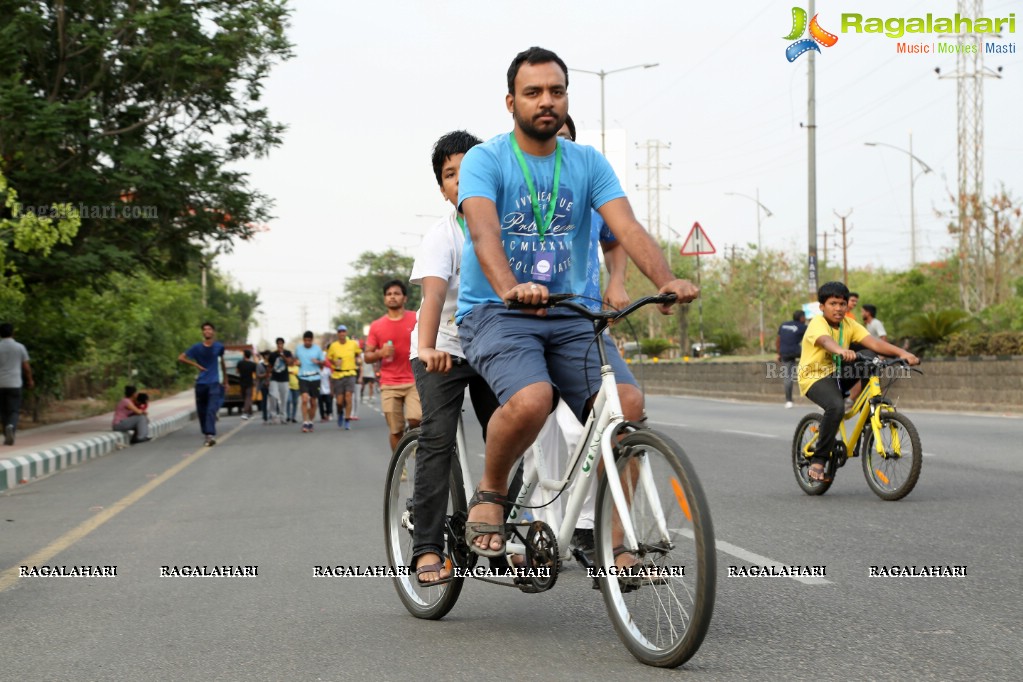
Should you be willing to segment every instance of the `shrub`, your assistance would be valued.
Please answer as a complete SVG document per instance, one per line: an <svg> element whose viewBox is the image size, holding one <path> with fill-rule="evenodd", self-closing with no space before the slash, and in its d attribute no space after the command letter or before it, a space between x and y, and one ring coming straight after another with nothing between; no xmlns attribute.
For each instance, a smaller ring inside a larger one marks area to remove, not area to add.
<svg viewBox="0 0 1023 682"><path fill-rule="evenodd" d="M723 355L733 355L746 346L746 339L742 334L731 331L721 331L711 336L713 342L717 345L717 350Z"/></svg>
<svg viewBox="0 0 1023 682"><path fill-rule="evenodd" d="M648 357L656 357L668 349L673 347L672 343L666 339L662 338L647 338L640 341L641 352Z"/></svg>
<svg viewBox="0 0 1023 682"><path fill-rule="evenodd" d="M939 355L955 356L1002 355L1023 355L1023 332L1005 331L996 333L980 332L960 332L952 335L942 342L935 345L932 350Z"/></svg>
<svg viewBox="0 0 1023 682"><path fill-rule="evenodd" d="M942 342L953 334L962 330L971 321L970 316L965 310L948 309L939 311L921 312L910 317L903 326L904 331L908 334L911 340L910 347L917 354L924 352Z"/></svg>

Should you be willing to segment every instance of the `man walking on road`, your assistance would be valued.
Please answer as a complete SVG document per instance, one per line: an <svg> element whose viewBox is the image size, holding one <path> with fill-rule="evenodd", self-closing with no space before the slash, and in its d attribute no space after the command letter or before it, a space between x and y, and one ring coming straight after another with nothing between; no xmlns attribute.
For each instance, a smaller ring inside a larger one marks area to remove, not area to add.
<svg viewBox="0 0 1023 682"><path fill-rule="evenodd" d="M390 445L392 452L404 432L406 419L410 428L418 427L421 419L421 407L410 362L410 348L411 334L416 324L416 313L404 308L407 298L407 285L399 280L391 280L383 286L386 314L372 323L366 341L365 361L371 363L381 361L380 381L381 407L390 429Z"/></svg>
<svg viewBox="0 0 1023 682"><path fill-rule="evenodd" d="M289 394L289 361L292 357L291 352L285 349L285 340L279 336L276 340L276 350L269 355L270 378L270 391L269 414L272 422L283 423L286 418L285 410Z"/></svg>
<svg viewBox="0 0 1023 682"><path fill-rule="evenodd" d="M0 328L0 421L4 429L4 445L13 445L20 413L23 385L33 389L34 383L26 347L13 339L14 326L10 323L1 323Z"/></svg>
<svg viewBox="0 0 1023 682"><path fill-rule="evenodd" d="M801 342L806 329L806 319L805 314L802 310L798 310L793 313L792 321L783 323L779 328L776 340L776 348L778 355L778 360L782 365L786 400L785 405L786 410L792 408L793 386L796 376L801 349Z"/></svg>
<svg viewBox="0 0 1023 682"><path fill-rule="evenodd" d="M340 324L337 328L337 340L331 343L327 351L327 358L330 362L333 369L331 376L331 388L337 402L338 426L346 430L350 430L350 419L354 416L353 405L353 395L355 390L359 364L361 363L362 350L357 342L347 337L347 327Z"/></svg>
<svg viewBox="0 0 1023 682"><path fill-rule="evenodd" d="M237 363L237 367L240 389L243 396L243 405L241 419L248 420L252 415L253 389L257 366L252 360L252 351L246 348L243 352L243 359Z"/></svg>
<svg viewBox="0 0 1023 682"><path fill-rule="evenodd" d="M192 366L201 371L195 383L195 391L197 412L206 446L216 445L216 417L225 388L220 376L226 381L227 374L224 359L224 345L215 339L216 331L212 322L204 322L202 326L203 341L194 345L179 355L178 361Z"/></svg>

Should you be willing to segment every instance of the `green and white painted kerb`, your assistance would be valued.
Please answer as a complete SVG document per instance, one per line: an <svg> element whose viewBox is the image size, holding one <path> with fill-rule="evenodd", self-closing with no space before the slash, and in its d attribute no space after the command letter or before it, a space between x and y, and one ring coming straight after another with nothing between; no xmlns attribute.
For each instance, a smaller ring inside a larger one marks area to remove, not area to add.
<svg viewBox="0 0 1023 682"><path fill-rule="evenodd" d="M0 492L17 488L20 481L32 481L78 464L85 461L106 455L129 445L129 434L122 432L109 432L86 438L75 442L63 444L44 451L22 455L0 460ZM150 422L150 436L154 439L178 430L195 418L196 414L194 410Z"/></svg>

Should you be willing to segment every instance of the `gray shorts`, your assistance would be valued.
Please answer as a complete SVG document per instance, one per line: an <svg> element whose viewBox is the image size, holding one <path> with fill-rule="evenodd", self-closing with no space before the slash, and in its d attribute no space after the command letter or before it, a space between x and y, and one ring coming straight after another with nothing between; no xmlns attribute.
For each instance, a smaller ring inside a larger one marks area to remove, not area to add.
<svg viewBox="0 0 1023 682"><path fill-rule="evenodd" d="M586 403L600 388L600 363L591 322L570 311L550 309L546 318L507 309L502 304L483 304L476 306L461 322L459 333L468 363L488 382L502 406L518 391L533 383L544 382L551 384L580 419ZM618 383L636 385L636 381L608 335L601 337Z"/></svg>
<svg viewBox="0 0 1023 682"><path fill-rule="evenodd" d="M354 375L335 379L334 377L330 379L331 389L334 396L339 397L345 394L354 392L356 384L356 378Z"/></svg>

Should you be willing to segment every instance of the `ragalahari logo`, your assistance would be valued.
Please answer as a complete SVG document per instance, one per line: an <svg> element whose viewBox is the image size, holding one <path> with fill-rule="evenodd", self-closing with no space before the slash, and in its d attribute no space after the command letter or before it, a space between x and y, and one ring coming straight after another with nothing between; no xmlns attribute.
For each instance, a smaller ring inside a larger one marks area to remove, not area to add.
<svg viewBox="0 0 1023 682"><path fill-rule="evenodd" d="M788 61L793 62L801 55L810 50L821 52L818 44L828 47L835 45L838 41L838 37L821 28L818 23L818 15L814 15L809 24L809 30L810 38L796 39L801 37L807 29L807 12L799 7L792 7L793 24L791 32L784 39L797 41L788 46L785 52Z"/></svg>

